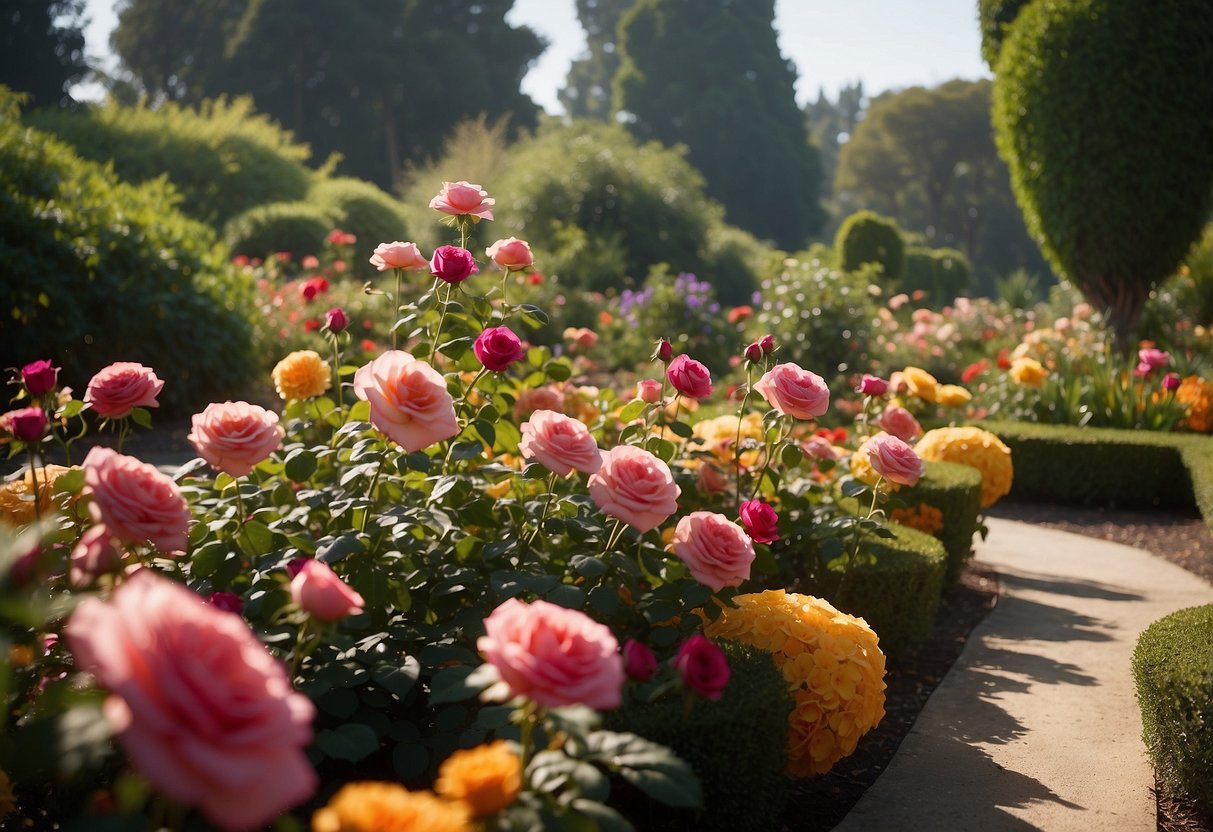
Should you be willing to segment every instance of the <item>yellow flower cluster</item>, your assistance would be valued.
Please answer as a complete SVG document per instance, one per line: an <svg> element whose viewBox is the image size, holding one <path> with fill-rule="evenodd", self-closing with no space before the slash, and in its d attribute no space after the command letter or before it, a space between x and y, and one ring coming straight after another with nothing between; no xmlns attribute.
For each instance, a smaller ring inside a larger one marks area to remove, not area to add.
<svg viewBox="0 0 1213 832"><path fill-rule="evenodd" d="M840 612L824 600L779 590L735 596L735 608L725 609L718 619L704 627L708 637L737 641L771 653L791 691L795 707L789 718L787 775L805 777L828 772L837 761L853 752L860 738L884 717L885 658L878 646L878 637L863 620Z"/></svg>
<svg viewBox="0 0 1213 832"><path fill-rule="evenodd" d="M283 400L301 400L319 397L331 386L331 367L313 350L302 350L290 353L275 365L272 373L275 389Z"/></svg>
<svg viewBox="0 0 1213 832"><path fill-rule="evenodd" d="M857 479L866 484L874 487L880 480L880 476L871 466L868 452L869 448L866 441L850 455L849 462L850 473ZM884 484L886 491L896 491L901 486L886 480Z"/></svg>
<svg viewBox="0 0 1213 832"><path fill-rule="evenodd" d="M1009 372L1012 379L1018 384L1037 388L1041 386L1044 380L1049 374L1047 370L1038 360L1025 356L1013 359Z"/></svg>
<svg viewBox="0 0 1213 832"><path fill-rule="evenodd" d="M890 519L898 524L916 529L930 535L935 535L944 528L943 515L939 509L925 503L921 503L915 506L911 506L894 509L890 512Z"/></svg>
<svg viewBox="0 0 1213 832"><path fill-rule="evenodd" d="M27 470L23 478L17 479L0 486L0 520L11 527L19 527L34 521L37 515L33 497L34 484L31 471ZM49 513L54 507L54 490L56 480L62 475L73 469L53 464L39 468L37 475L39 501L38 510L44 514Z"/></svg>
<svg viewBox="0 0 1213 832"><path fill-rule="evenodd" d="M1184 378L1176 392L1176 400L1186 406L1186 425L1190 430L1202 433L1213 433L1213 381L1206 381L1195 375Z"/></svg>
<svg viewBox="0 0 1213 832"><path fill-rule="evenodd" d="M976 427L952 427L929 430L919 441L914 449L923 460L944 461L968 465L978 470L982 475L981 498L980 504L983 509L991 506L1010 491L1013 477L1013 468L1010 449L994 434Z"/></svg>
<svg viewBox="0 0 1213 832"><path fill-rule="evenodd" d="M441 766L434 787L437 793L446 798L466 803L477 818L490 815L512 804L517 797L521 787L522 778L521 760L503 740L471 749L456 751Z"/></svg>
<svg viewBox="0 0 1213 832"><path fill-rule="evenodd" d="M427 791L411 792L398 784L379 782L352 782L340 789L326 806L317 811L312 817L312 832L472 832L472 827L468 808L464 803L444 800Z"/></svg>
<svg viewBox="0 0 1213 832"><path fill-rule="evenodd" d="M738 436L739 419L736 415L726 414L714 418L698 421L693 427L693 436L702 440L700 449L710 452L723 464L731 469L734 459L734 445ZM750 413L740 420L741 440L751 439L761 443L764 435L761 415L757 413ZM748 468L757 464L762 451L752 448L740 454L742 466Z"/></svg>

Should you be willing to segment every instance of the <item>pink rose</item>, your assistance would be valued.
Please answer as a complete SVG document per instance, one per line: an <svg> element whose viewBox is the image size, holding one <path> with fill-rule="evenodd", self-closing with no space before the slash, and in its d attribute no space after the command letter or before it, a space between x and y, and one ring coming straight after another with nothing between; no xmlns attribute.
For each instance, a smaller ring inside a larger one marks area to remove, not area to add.
<svg viewBox="0 0 1213 832"><path fill-rule="evenodd" d="M679 355L672 360L667 369L667 377L672 386L681 394L696 399L706 398L712 394L712 387L710 373L705 365L685 355Z"/></svg>
<svg viewBox="0 0 1213 832"><path fill-rule="evenodd" d="M162 389L164 382L157 377L152 369L134 362L116 362L100 370L88 384L84 400L98 415L112 419L124 418L136 407L159 407L156 398Z"/></svg>
<svg viewBox="0 0 1213 832"><path fill-rule="evenodd" d="M881 429L905 442L910 442L921 433L922 429L915 417L905 408L895 405L889 405L883 412L878 423Z"/></svg>
<svg viewBox="0 0 1213 832"><path fill-rule="evenodd" d="M623 644L622 652L625 674L634 681L645 682L653 678L656 674L658 668L656 657L648 646L640 642L630 639Z"/></svg>
<svg viewBox="0 0 1213 832"><path fill-rule="evenodd" d="M420 270L429 268L429 262L421 253L417 245L412 242L395 241L391 243L380 243L368 261L380 271L391 269Z"/></svg>
<svg viewBox="0 0 1213 832"><path fill-rule="evenodd" d="M506 326L485 328L475 340L473 350L476 357L487 370L494 372L503 372L512 364L526 355L526 350L518 336Z"/></svg>
<svg viewBox="0 0 1213 832"><path fill-rule="evenodd" d="M677 510L677 499L681 492L665 462L642 448L622 444L602 453L602 466L589 478L588 487L591 498L604 513L617 518L644 534L662 523Z"/></svg>
<svg viewBox="0 0 1213 832"><path fill-rule="evenodd" d="M9 429L15 438L26 443L37 443L44 436L48 423L47 416L40 406L32 406L9 412L6 416L6 422Z"/></svg>
<svg viewBox="0 0 1213 832"><path fill-rule="evenodd" d="M695 580L716 592L727 586L738 586L749 577L755 554L752 542L743 530L724 515L705 511L695 511L680 519L676 527L673 542L675 553L687 566Z"/></svg>
<svg viewBox="0 0 1213 832"><path fill-rule="evenodd" d="M521 425L521 440L518 447L524 458L536 460L558 476L568 476L575 469L592 475L601 468L602 456L600 450L585 424L564 414L548 410L537 410L531 415L529 420Z"/></svg>
<svg viewBox="0 0 1213 832"><path fill-rule="evenodd" d="M756 363L761 361L765 354L761 346L758 342L754 342L745 347L743 355L746 360L752 363Z"/></svg>
<svg viewBox="0 0 1213 832"><path fill-rule="evenodd" d="M446 245L436 249L429 265L431 274L449 284L459 284L472 274L477 272L478 268L471 253L467 250L458 246Z"/></svg>
<svg viewBox="0 0 1213 832"><path fill-rule="evenodd" d="M1139 350L1139 363L1133 373L1138 376L1145 376L1149 375L1156 369L1169 365L1170 361L1170 353L1153 348L1144 348Z"/></svg>
<svg viewBox="0 0 1213 832"><path fill-rule="evenodd" d="M69 559L69 582L73 588L86 588L102 575L117 571L121 565L122 555L110 531L101 523L87 529L71 552Z"/></svg>
<svg viewBox="0 0 1213 832"><path fill-rule="evenodd" d="M149 541L165 554L186 550L190 511L176 484L153 466L98 445L92 449L83 461L87 491L91 496L90 512L95 521L105 524L116 538L129 543Z"/></svg>
<svg viewBox="0 0 1213 832"><path fill-rule="evenodd" d="M486 255L498 266L507 270L521 270L532 266L534 259L529 243L514 237L496 241L486 251Z"/></svg>
<svg viewBox="0 0 1213 832"><path fill-rule="evenodd" d="M487 192L478 185L463 181L443 183L442 191L429 202L429 208L454 216L469 215L488 220L494 220L491 208L495 204L495 200L487 196Z"/></svg>
<svg viewBox="0 0 1213 832"><path fill-rule="evenodd" d="M49 360L38 360L22 367L20 373L22 382L30 394L35 397L43 395L54 389L57 384L57 375L59 368L54 367Z"/></svg>
<svg viewBox="0 0 1213 832"><path fill-rule="evenodd" d="M67 641L79 668L90 672L110 694L103 711L135 768L159 791L176 802L197 807L214 824L225 830L257 829L273 821L279 814L313 795L318 780L303 751L311 740L312 703L294 690L282 664L268 653L241 618L212 607L184 587L143 568L117 588L108 602L88 597L75 610L66 628Z"/></svg>
<svg viewBox="0 0 1213 832"><path fill-rule="evenodd" d="M625 678L623 661L617 641L608 627L593 620L583 613L538 600L528 605L512 597L496 608L484 621L486 634L477 640L477 647L487 662L495 667L512 696L523 696L546 708L583 704L600 711L618 707Z"/></svg>
<svg viewBox="0 0 1213 832"><path fill-rule="evenodd" d="M323 622L331 622L362 611L365 605L362 596L351 588L324 562L308 558L290 582L290 593L293 601L313 617Z"/></svg>
<svg viewBox="0 0 1213 832"><path fill-rule="evenodd" d="M1181 378L1177 373L1169 372L1164 375L1162 382L1162 387L1169 392L1175 392L1181 385Z"/></svg>
<svg viewBox="0 0 1213 832"><path fill-rule="evenodd" d="M925 472L922 460L910 446L897 437L881 432L866 441L861 451L865 453L873 470L891 482L902 485L914 486Z"/></svg>
<svg viewBox="0 0 1213 832"><path fill-rule="evenodd" d="M802 444L802 450L808 455L816 459L829 460L836 460L838 455L830 441L820 436L813 436Z"/></svg>
<svg viewBox="0 0 1213 832"><path fill-rule="evenodd" d="M584 351L591 349L597 344L599 337L597 333L592 330L585 327L567 327L563 333L563 337L571 346Z"/></svg>
<svg viewBox="0 0 1213 832"><path fill-rule="evenodd" d="M514 410L516 418L522 419L539 410L550 410L563 413L565 398L563 392L555 387L548 386L537 388L531 388L521 391L518 395Z"/></svg>
<svg viewBox="0 0 1213 832"><path fill-rule="evenodd" d="M829 389L823 378L794 364L784 363L775 365L753 386L777 412L800 419L810 420L823 415L829 407Z"/></svg>
<svg viewBox="0 0 1213 832"><path fill-rule="evenodd" d="M241 477L250 473L257 464L269 457L271 453L281 447L284 433L277 414L247 402L229 402L209 404L203 412L192 417L192 431L187 437L202 458L215 469L234 477Z"/></svg>
<svg viewBox="0 0 1213 832"><path fill-rule="evenodd" d="M863 374L860 385L856 390L865 396L883 396L888 390L888 382L878 377L868 374Z"/></svg>
<svg viewBox="0 0 1213 832"><path fill-rule="evenodd" d="M771 543L779 538L778 515L772 506L760 500L751 500L742 503L740 507L740 518L746 531L753 540L758 543Z"/></svg>
<svg viewBox="0 0 1213 832"><path fill-rule="evenodd" d="M661 401L663 385L659 381L652 379L646 379L639 382L637 386L637 397L649 404L654 404Z"/></svg>
<svg viewBox="0 0 1213 832"><path fill-rule="evenodd" d="M723 475L716 467L705 462L699 466L698 475L698 486L701 491L707 494L716 494L727 490L728 484Z"/></svg>
<svg viewBox="0 0 1213 832"><path fill-rule="evenodd" d="M370 422L381 432L409 452L422 450L438 442L458 435L460 429L454 409L454 403L442 375L405 351L393 350L386 352L358 370L354 378L354 389L358 398L369 401L371 407Z"/></svg>
<svg viewBox="0 0 1213 832"><path fill-rule="evenodd" d="M702 635L696 633L681 645L673 662L681 677L684 686L706 699L719 700L730 679L731 673L726 657L721 649Z"/></svg>

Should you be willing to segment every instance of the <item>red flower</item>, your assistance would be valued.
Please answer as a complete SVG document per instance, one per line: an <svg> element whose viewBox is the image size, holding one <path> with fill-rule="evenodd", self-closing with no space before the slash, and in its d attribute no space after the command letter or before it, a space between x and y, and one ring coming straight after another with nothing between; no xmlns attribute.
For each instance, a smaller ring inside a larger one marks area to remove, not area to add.
<svg viewBox="0 0 1213 832"><path fill-rule="evenodd" d="M967 384L971 382L973 378L985 372L989 363L987 359L982 359L969 365L962 373L962 383Z"/></svg>
<svg viewBox="0 0 1213 832"><path fill-rule="evenodd" d="M305 321L304 326L305 331L312 332L319 330L321 323L317 318L312 318Z"/></svg>
<svg viewBox="0 0 1213 832"><path fill-rule="evenodd" d="M1008 348L1001 348L997 355L997 366L1001 369L1009 369L1011 365L1008 354Z"/></svg>

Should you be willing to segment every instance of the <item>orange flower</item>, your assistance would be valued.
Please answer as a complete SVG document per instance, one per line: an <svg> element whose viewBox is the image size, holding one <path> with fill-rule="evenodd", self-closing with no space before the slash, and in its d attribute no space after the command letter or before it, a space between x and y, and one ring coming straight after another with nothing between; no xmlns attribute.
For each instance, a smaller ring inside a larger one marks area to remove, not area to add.
<svg viewBox="0 0 1213 832"><path fill-rule="evenodd" d="M1213 432L1213 382L1206 381L1197 376L1189 376L1183 380L1176 392L1176 400L1187 407L1186 422L1188 429L1196 432L1205 433Z"/></svg>
<svg viewBox="0 0 1213 832"><path fill-rule="evenodd" d="M924 503L916 506L893 509L890 514L890 519L898 524L910 527L931 535L935 535L944 528L942 512L937 508Z"/></svg>
<svg viewBox="0 0 1213 832"><path fill-rule="evenodd" d="M434 791L446 798L463 801L470 806L475 816L480 817L490 815L512 804L517 797L521 787L521 760L503 740L467 750L456 751L441 765Z"/></svg>
<svg viewBox="0 0 1213 832"><path fill-rule="evenodd" d="M727 319L730 324L737 324L749 318L753 315L753 308L748 305L743 305L732 308L728 313Z"/></svg>
<svg viewBox="0 0 1213 832"><path fill-rule="evenodd" d="M345 785L325 807L317 811L312 818L312 832L471 832L468 806L462 803L443 800L428 792L410 792L398 784L374 782L356 782Z"/></svg>
<svg viewBox="0 0 1213 832"><path fill-rule="evenodd" d="M324 393L331 385L331 371L329 365L313 350L302 350L290 353L279 362L272 371L272 377L277 391L281 398L288 400L299 400L317 397Z"/></svg>

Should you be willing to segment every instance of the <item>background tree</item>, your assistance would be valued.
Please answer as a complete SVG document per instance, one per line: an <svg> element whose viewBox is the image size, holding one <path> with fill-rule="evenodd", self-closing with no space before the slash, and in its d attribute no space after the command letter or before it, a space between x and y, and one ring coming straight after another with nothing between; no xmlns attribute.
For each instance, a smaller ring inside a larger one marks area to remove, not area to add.
<svg viewBox="0 0 1213 832"><path fill-rule="evenodd" d="M1073 0L1065 3L1035 2L1022 10L1003 45L997 68L993 113L999 150L1009 164L1014 192L1032 232L1055 269L1070 278L1104 314L1124 350L1152 287L1179 264L1208 217L1213 191L1213 37L1213 5L1203 0L1177 0L1161 4L1143 4L1133 0Z"/></svg>
<svg viewBox="0 0 1213 832"><path fill-rule="evenodd" d="M568 114L573 117L584 117L602 121L608 120L613 112L611 93L612 80L621 65L616 41L619 20L635 4L635 0L576 0L577 15L587 37L587 52L572 62L564 88L559 91L558 98Z"/></svg>
<svg viewBox="0 0 1213 832"><path fill-rule="evenodd" d="M819 152L823 183L833 183L837 167L840 150L853 134L866 106L862 81L840 88L837 101L831 101L826 95L824 89L819 89L817 100L806 103L805 110L806 127L812 144Z"/></svg>
<svg viewBox="0 0 1213 832"><path fill-rule="evenodd" d="M709 195L724 203L728 221L789 249L801 248L825 218L819 205L820 163L807 138L803 116L794 99L795 67L780 54L773 25L775 0L640 0L621 20L619 32L620 67L613 84L614 101L633 133L642 140L655 139L668 146L685 143L689 159L705 176Z"/></svg>
<svg viewBox="0 0 1213 832"><path fill-rule="evenodd" d="M72 102L67 90L89 70L85 59L82 15L84 0L7 0L0 14L0 84L28 94L33 106L54 106Z"/></svg>

